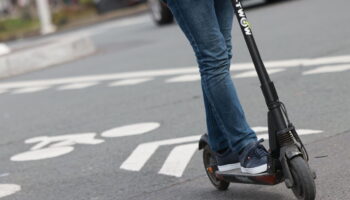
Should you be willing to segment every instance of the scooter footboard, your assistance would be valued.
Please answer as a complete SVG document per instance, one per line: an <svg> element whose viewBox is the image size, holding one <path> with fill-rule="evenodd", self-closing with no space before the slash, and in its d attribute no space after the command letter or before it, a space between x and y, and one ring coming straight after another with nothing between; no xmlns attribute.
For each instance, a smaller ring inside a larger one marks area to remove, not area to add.
<svg viewBox="0 0 350 200"><path fill-rule="evenodd" d="M275 174L264 173L258 174L252 174L242 173L239 168L238 169L229 171L223 172L216 171L216 178L230 182L240 183L249 184L272 185L275 185L280 183L284 181L282 173L279 172Z"/></svg>

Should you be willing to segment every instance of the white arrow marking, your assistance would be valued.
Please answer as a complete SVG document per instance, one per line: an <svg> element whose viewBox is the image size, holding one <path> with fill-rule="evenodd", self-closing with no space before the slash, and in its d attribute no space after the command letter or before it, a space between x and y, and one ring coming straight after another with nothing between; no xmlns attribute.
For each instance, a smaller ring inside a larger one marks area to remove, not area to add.
<svg viewBox="0 0 350 200"><path fill-rule="evenodd" d="M163 165L159 172L159 174L168 175L170 176L181 177L191 159L196 151L198 147L198 143L190 143L192 144L188 144L177 146L172 150Z"/></svg>
<svg viewBox="0 0 350 200"><path fill-rule="evenodd" d="M136 135L140 135L154 130L160 127L160 124L155 122L151 122L149 123L143 123L135 124L119 127L105 131L101 134L101 136L106 137L120 137Z"/></svg>
<svg viewBox="0 0 350 200"><path fill-rule="evenodd" d="M142 168L145 164L158 148L159 146L164 145L170 145L179 144L187 142L192 142L197 141L200 139L200 135L196 135L198 136L193 136L178 138L166 140L157 141L153 142L145 143L138 145L137 147L128 158L124 161L120 167L122 169L133 171L138 171L142 169Z"/></svg>
<svg viewBox="0 0 350 200"><path fill-rule="evenodd" d="M325 73L340 72L350 70L350 64L346 65L339 65L327 66L321 67L311 70L304 72L303 75L307 75L316 74Z"/></svg>
<svg viewBox="0 0 350 200"><path fill-rule="evenodd" d="M109 85L110 87L121 86L131 85L135 85L146 82L154 79L152 78L137 78L133 79L127 79L119 81L113 82L110 84Z"/></svg>
<svg viewBox="0 0 350 200"><path fill-rule="evenodd" d="M194 136L184 137L166 140L152 142L140 144L122 164L120 167L122 169L132 171L140 171L142 168L160 146L165 145L169 145L180 144L190 142L197 142L201 136L199 134ZM168 156L159 173L162 174L179 177L182 176L185 169L193 155L196 147L197 148L198 143L190 143L192 144L181 145L174 148ZM300 136L305 135L318 134L324 132L320 130L302 129L298 129L297 131ZM253 127L252 129L258 132L263 132L267 131L267 127ZM264 134L259 134L256 136L260 139L261 138L268 140L268 133Z"/></svg>
<svg viewBox="0 0 350 200"><path fill-rule="evenodd" d="M18 94L27 93L31 93L40 91L48 89L50 87L45 87L45 86L43 87L33 87L21 88L16 90L11 93L14 94Z"/></svg>
<svg viewBox="0 0 350 200"><path fill-rule="evenodd" d="M82 89L86 88L91 87L98 84L98 82L87 82L85 83L77 83L65 85L59 87L58 90L69 90Z"/></svg>
<svg viewBox="0 0 350 200"><path fill-rule="evenodd" d="M180 82L189 82L196 81L200 80L200 75L198 74L188 74L190 75L185 75L179 76L172 78L166 80L165 82L169 83Z"/></svg>
<svg viewBox="0 0 350 200"><path fill-rule="evenodd" d="M13 184L0 184L0 198L8 196L20 191L21 190L21 186Z"/></svg>
<svg viewBox="0 0 350 200"><path fill-rule="evenodd" d="M242 78L257 77L257 72L254 70L250 70L252 71L249 71L237 74L238 75L234 75L234 78ZM272 74L280 72L285 71L285 69L270 69L268 70L267 70L269 74Z"/></svg>

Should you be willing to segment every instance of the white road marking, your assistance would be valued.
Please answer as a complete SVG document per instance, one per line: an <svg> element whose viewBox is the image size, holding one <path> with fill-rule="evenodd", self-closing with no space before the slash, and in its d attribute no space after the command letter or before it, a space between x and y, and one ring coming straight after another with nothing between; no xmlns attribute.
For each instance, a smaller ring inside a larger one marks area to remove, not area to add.
<svg viewBox="0 0 350 200"><path fill-rule="evenodd" d="M8 92L8 90L6 89L0 89L0 94L2 94Z"/></svg>
<svg viewBox="0 0 350 200"><path fill-rule="evenodd" d="M325 57L316 58L312 59L307 59L302 62L302 65L305 66L315 66L319 65L334 64L340 64L349 63L350 61L350 57L349 55L345 55L343 56Z"/></svg>
<svg viewBox="0 0 350 200"><path fill-rule="evenodd" d="M322 133L324 131L319 130L303 129L298 129L297 132L299 136L305 135L309 135L318 134ZM264 134L257 134L258 139L262 139L267 140L269 139L268 133Z"/></svg>
<svg viewBox="0 0 350 200"><path fill-rule="evenodd" d="M200 135L196 135L198 136L193 136L178 138L166 140L157 141L153 142L145 143L138 145L137 147L128 158L124 161L120 167L121 169L133 171L138 171L142 169L142 168L145 164L158 148L159 147L163 145L170 145L179 144L187 142L191 142L198 141L200 137Z"/></svg>
<svg viewBox="0 0 350 200"><path fill-rule="evenodd" d="M65 85L59 87L58 90L69 90L82 89L86 88L91 87L98 84L98 82L84 82L86 83L82 82L84 83L77 83Z"/></svg>
<svg viewBox="0 0 350 200"><path fill-rule="evenodd" d="M4 43L0 43L0 56L3 55L5 55L11 52L10 48L5 44Z"/></svg>
<svg viewBox="0 0 350 200"><path fill-rule="evenodd" d="M110 83L109 86L111 87L120 86L135 85L146 82L154 79L152 78L137 78L133 79L127 79L114 82Z"/></svg>
<svg viewBox="0 0 350 200"><path fill-rule="evenodd" d="M47 89L50 87L44 86L39 86L37 87L26 87L18 89L13 91L12 94L17 94L32 93L42 91Z"/></svg>
<svg viewBox="0 0 350 200"><path fill-rule="evenodd" d="M165 82L169 83L182 82L189 82L201 80L199 79L201 78L199 74L190 74L188 75L183 75L171 78L166 80Z"/></svg>
<svg viewBox="0 0 350 200"><path fill-rule="evenodd" d="M21 186L20 185L12 184L0 184L0 198L15 194L16 193L20 191L21 190Z"/></svg>
<svg viewBox="0 0 350 200"><path fill-rule="evenodd" d="M141 123L129 125L124 126L115 128L105 131L102 134L101 132L101 136L106 137L122 137L127 136L140 135L154 130L160 127L160 124L155 122L150 122L148 123Z"/></svg>
<svg viewBox="0 0 350 200"><path fill-rule="evenodd" d="M0 177L6 177L10 175L10 173L2 173L1 175L0 173Z"/></svg>
<svg viewBox="0 0 350 200"><path fill-rule="evenodd" d="M254 70L250 70L252 71L248 71L241 73L240 73L236 75L234 75L234 78L242 78L257 77L257 72ZM285 71L285 69L269 69L267 70L269 74L272 74L277 73L283 71Z"/></svg>
<svg viewBox="0 0 350 200"><path fill-rule="evenodd" d="M350 70L350 64L346 64L348 65L339 65L329 66L319 67L315 69L304 72L303 71L303 75L309 75L313 74L328 73L337 72L341 72L345 71Z"/></svg>
<svg viewBox="0 0 350 200"><path fill-rule="evenodd" d="M74 149L74 147L66 146L68 147L45 148L43 149L28 151L20 154L14 155L16 156L11 157L11 161L32 161L45 159L50 158L58 157L69 153L73 151Z"/></svg>
<svg viewBox="0 0 350 200"><path fill-rule="evenodd" d="M34 143L38 143L32 147L29 151L25 152L15 155L10 158L11 161L31 161L52 158L64 155L69 153L74 150L74 145L79 144L85 144L94 145L99 144L105 141L100 139L95 139L96 133L78 133L80 134L75 134L55 136L44 136L27 139L25 143L29 144Z"/></svg>
<svg viewBox="0 0 350 200"><path fill-rule="evenodd" d="M130 171L140 171L146 163L156 151L160 146L167 145L178 145L171 151L159 172L161 174L173 176L177 177L181 177L185 169L192 157L196 148L198 147L198 141L201 135L196 135L192 136L178 138L165 140L163 140L139 144L136 148L130 155L122 164L119 168ZM263 138L268 141L268 134L263 132L268 132L267 127L263 127L258 126L251 128L258 133L262 133L257 135L258 139ZM318 134L324 132L320 130L302 129L298 129L297 131L300 136L305 135ZM183 145L178 144L188 143L190 142L196 142L192 143Z"/></svg>
<svg viewBox="0 0 350 200"><path fill-rule="evenodd" d="M167 175L170 176L181 177L186 168L197 149L198 147L198 143L190 143L192 144L188 144L177 146L172 150L167 158L159 172L159 174Z"/></svg>
<svg viewBox="0 0 350 200"><path fill-rule="evenodd" d="M268 128L266 127L256 126L258 127L252 127L252 128L256 133L263 132L267 132L268 130Z"/></svg>
<svg viewBox="0 0 350 200"><path fill-rule="evenodd" d="M192 67L174 68L167 69L153 70L142 71L128 72L109 74L94 75L62 78L27 81L1 83L0 88L7 89L13 88L32 87L52 86L54 85L69 84L86 82L90 82L107 81L125 79L143 78L152 77L165 76L184 75L198 73L198 69L197 65ZM332 65L339 64L350 63L350 55L343 56L339 56L308 59L297 59L274 61L270 61L264 63L267 69L276 69L299 67L308 67L327 64ZM232 65L231 71L254 70L253 63L237 63Z"/></svg>

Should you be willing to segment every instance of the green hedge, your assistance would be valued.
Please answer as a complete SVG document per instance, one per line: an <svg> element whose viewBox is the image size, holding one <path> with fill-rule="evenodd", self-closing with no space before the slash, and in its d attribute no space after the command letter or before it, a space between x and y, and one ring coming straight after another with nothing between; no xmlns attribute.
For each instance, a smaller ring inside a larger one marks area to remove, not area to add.
<svg viewBox="0 0 350 200"><path fill-rule="evenodd" d="M25 19L18 18L14 19L6 19L0 20L0 40L5 40L18 38L23 36L26 35L34 34L38 32L40 27L39 21L36 19Z"/></svg>

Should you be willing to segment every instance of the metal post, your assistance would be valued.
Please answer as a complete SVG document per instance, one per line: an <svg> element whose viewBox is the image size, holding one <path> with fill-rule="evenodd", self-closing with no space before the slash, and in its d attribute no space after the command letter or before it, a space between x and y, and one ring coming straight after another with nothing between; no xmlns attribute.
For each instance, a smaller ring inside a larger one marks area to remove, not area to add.
<svg viewBox="0 0 350 200"><path fill-rule="evenodd" d="M41 34L48 34L54 32L56 29L51 20L51 14L48 2L48 0L36 0L36 1L38 12L39 17L41 25Z"/></svg>

